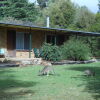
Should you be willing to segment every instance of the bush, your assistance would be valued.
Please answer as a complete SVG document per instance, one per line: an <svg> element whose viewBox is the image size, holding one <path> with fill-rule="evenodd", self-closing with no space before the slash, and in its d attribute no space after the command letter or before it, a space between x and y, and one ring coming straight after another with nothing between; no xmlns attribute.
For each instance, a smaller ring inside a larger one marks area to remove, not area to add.
<svg viewBox="0 0 100 100"><path fill-rule="evenodd" d="M90 49L87 44L84 44L81 40L77 40L72 38L73 39L68 40L70 41L65 42L63 46L62 45L63 57L65 59L76 60L74 61L78 60L82 61L83 60L89 60L91 56L91 52Z"/></svg>
<svg viewBox="0 0 100 100"><path fill-rule="evenodd" d="M99 37L95 37L91 36L93 37L88 37L85 39L84 37L84 41L86 44L87 42L91 50L91 52L93 55L94 56L100 56L99 50L100 50L99 46L100 48L100 39L99 41L100 38Z"/></svg>
<svg viewBox="0 0 100 100"><path fill-rule="evenodd" d="M61 55L62 55L59 47L58 46L46 43L44 43L42 47L42 58L46 60L53 61L57 61L61 59Z"/></svg>

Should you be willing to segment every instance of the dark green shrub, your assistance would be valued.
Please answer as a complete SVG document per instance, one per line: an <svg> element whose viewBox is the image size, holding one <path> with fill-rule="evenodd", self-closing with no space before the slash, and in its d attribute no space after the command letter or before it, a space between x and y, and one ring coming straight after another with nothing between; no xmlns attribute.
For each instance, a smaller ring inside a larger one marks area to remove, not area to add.
<svg viewBox="0 0 100 100"><path fill-rule="evenodd" d="M100 37L88 36L83 36L85 37L81 36L77 36L77 39L83 41L84 41L85 44L89 44L88 45L91 50L92 55L95 57L100 57ZM73 38L72 36L71 38Z"/></svg>
<svg viewBox="0 0 100 100"><path fill-rule="evenodd" d="M44 43L42 47L42 58L46 60L53 61L57 61L61 59L61 52L59 47L58 46L46 43Z"/></svg>
<svg viewBox="0 0 100 100"><path fill-rule="evenodd" d="M99 37L95 37L91 36L93 37L86 37L84 38L84 42L88 44L91 50L91 52L93 55L94 56L100 56L99 52L100 48L99 50L100 44L100 39L99 41L100 38Z"/></svg>
<svg viewBox="0 0 100 100"><path fill-rule="evenodd" d="M65 42L63 46L62 47L63 57L64 59L77 60L86 60L90 59L91 55L91 53L90 49L87 44L84 44L81 40L73 39L73 38L69 40L70 41Z"/></svg>

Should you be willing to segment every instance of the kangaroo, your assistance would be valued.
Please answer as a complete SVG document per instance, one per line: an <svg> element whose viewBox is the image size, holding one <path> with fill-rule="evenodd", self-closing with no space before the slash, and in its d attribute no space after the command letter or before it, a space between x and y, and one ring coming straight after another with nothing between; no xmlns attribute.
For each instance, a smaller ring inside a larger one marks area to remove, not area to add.
<svg viewBox="0 0 100 100"><path fill-rule="evenodd" d="M39 70L39 77L41 75L45 75L49 76L51 74L55 74L54 70L51 63L45 62L41 63L45 66L44 67L40 72Z"/></svg>
<svg viewBox="0 0 100 100"><path fill-rule="evenodd" d="M89 69L88 69L84 71L84 74L87 76L95 76L95 71L93 71Z"/></svg>

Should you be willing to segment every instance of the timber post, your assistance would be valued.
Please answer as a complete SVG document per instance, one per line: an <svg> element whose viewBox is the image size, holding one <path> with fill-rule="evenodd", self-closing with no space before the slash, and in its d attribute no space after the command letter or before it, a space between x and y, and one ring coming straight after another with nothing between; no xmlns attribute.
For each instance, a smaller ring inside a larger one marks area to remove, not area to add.
<svg viewBox="0 0 100 100"><path fill-rule="evenodd" d="M32 38L31 27L30 27L29 40L29 58L31 58L31 54L32 44Z"/></svg>

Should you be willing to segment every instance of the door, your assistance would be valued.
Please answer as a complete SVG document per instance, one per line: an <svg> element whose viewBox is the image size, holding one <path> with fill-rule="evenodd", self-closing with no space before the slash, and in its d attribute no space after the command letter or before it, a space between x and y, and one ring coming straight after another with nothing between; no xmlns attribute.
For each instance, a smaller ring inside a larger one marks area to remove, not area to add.
<svg viewBox="0 0 100 100"><path fill-rule="evenodd" d="M8 30L7 33L7 46L8 56L11 57L16 57L16 31L14 30Z"/></svg>

